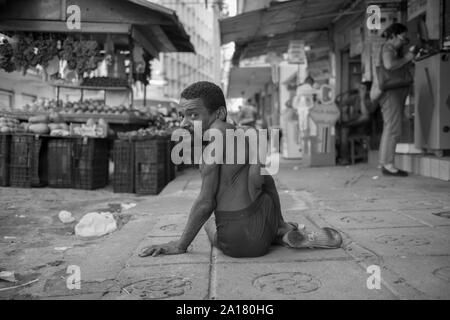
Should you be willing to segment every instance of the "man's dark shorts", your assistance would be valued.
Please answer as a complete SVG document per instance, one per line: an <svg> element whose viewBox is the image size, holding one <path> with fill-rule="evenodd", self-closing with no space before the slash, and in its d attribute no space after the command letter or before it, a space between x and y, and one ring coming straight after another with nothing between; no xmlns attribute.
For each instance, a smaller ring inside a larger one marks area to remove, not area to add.
<svg viewBox="0 0 450 320"><path fill-rule="evenodd" d="M263 192L249 207L238 211L225 211L215 212L216 225L217 229L217 246L227 255L233 257L257 257L265 255L268 251L270 246L275 239L278 231L279 218L275 211L274 201L268 194Z"/></svg>

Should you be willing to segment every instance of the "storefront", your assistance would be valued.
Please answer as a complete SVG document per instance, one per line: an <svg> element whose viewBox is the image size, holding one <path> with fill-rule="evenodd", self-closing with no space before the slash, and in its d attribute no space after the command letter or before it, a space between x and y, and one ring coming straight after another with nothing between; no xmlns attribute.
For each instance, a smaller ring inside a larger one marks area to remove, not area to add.
<svg viewBox="0 0 450 320"><path fill-rule="evenodd" d="M407 25L410 33L411 45L418 45L428 50L430 58L423 54L416 63L415 86L407 100L402 127L401 143L397 145L397 152L404 154L429 152L442 157L449 151L450 136L449 127L450 115L445 101L448 97L448 93L442 84L448 82L445 76L449 73L438 70L446 70L449 44L449 6L446 1L371 1L316 1L313 5L298 1L291 1L287 3L273 3L267 8L245 13L222 21L222 44L234 40L236 47L234 62L273 51L281 55L287 52L291 40L303 40L307 49L308 73L319 80L334 86L338 105L341 110L341 116L347 117L358 95L358 90L363 82L372 82L371 98L375 97L378 86L375 68L379 65L379 54L382 42L381 33L383 29L393 22L399 22ZM357 135L357 140L353 141L362 153L353 157L353 151L345 151L353 161L367 160L368 151L375 166L377 164L376 155L382 131L382 117L379 109L374 104L367 133ZM375 14L381 13L375 19L381 23L375 28L367 27L374 13L367 13L367 8L372 5L377 7ZM339 132L337 131L337 158L344 152L339 147ZM406 165L408 171L417 173L421 168L412 169ZM439 162L447 158L437 159L441 166L447 168L448 164ZM433 73L432 81L428 80L427 72ZM434 106L430 107L430 101L435 101Z"/></svg>
<svg viewBox="0 0 450 320"><path fill-rule="evenodd" d="M272 105L274 92L270 67L260 66L262 67L235 67L230 70L229 79L229 84L226 96L228 98L242 98L244 102L249 100L255 105L259 118L265 118L266 116L270 117L272 111L271 107Z"/></svg>
<svg viewBox="0 0 450 320"><path fill-rule="evenodd" d="M150 61L161 52L195 52L188 36L173 10L145 1L96 0L92 1L79 0L68 3L58 0L44 1L2 1L0 12L1 51L0 70L0 140L0 185L25 187L42 186L89 189L104 187L108 182L109 159L114 159L114 190L120 192L158 193L164 184L173 178L173 167L167 167L170 145L170 130L179 121L168 114L162 114L156 107L145 107L145 101L134 103L133 90L137 83L146 85L151 75ZM148 156L149 152L156 155L151 160Z"/></svg>
<svg viewBox="0 0 450 320"><path fill-rule="evenodd" d="M233 58L233 62L236 66L243 60L264 55L278 56L282 57L288 52L289 44L296 40L301 40L302 46L306 52L307 62L308 67L306 72L315 78L317 86L325 84L334 85L331 51L330 35L327 29L337 15L349 6L352 1L326 1L322 0L311 3L305 3L301 1L292 1L284 3L272 3L269 7L248 12L221 21L222 44L235 40L236 49ZM288 75L284 74L287 69L281 64L277 64L279 76L274 86L278 92L276 103L273 103L271 114L275 114L279 120L273 123L284 125L284 119L281 119L286 112L286 99L288 99L285 80L296 73L295 71ZM284 138L292 137L293 141L285 141L285 156L289 158L298 158L302 156L302 149L300 145L306 143L302 141L304 137L295 138L292 132L296 132L293 127L285 130ZM326 152L322 150L317 153L326 153L329 161L318 161L317 165L328 163L334 163L331 146L328 141L323 144L320 142L310 149L323 149L319 145L326 145ZM297 65L291 64L298 70L297 79L294 87L299 86L306 77L305 71ZM335 134L333 129L327 130L327 137ZM296 88L291 88L292 92L296 92Z"/></svg>

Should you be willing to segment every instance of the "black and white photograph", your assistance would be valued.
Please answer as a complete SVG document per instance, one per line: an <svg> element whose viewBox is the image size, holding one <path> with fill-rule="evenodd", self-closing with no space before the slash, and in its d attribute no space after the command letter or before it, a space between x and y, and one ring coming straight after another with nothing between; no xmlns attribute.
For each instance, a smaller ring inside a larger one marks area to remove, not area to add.
<svg viewBox="0 0 450 320"><path fill-rule="evenodd" d="M306 300L450 300L450 0L0 0L0 300L131 300L155 306L161 318L286 318Z"/></svg>

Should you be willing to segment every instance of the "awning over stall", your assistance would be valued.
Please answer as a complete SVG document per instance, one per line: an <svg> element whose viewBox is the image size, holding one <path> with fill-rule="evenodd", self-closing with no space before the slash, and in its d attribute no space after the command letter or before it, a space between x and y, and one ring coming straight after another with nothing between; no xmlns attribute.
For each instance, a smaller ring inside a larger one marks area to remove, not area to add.
<svg viewBox="0 0 450 320"><path fill-rule="evenodd" d="M321 47L327 46L329 40L327 31L334 21L345 15L354 13L354 9L360 0L353 1L349 0L294 0L285 2L272 2L270 6L266 8L248 12L232 17L220 20L221 38L221 43L225 44L234 40L237 45L233 59L234 64L240 59L262 55L272 51L280 54L287 51L290 40L299 39L305 40L306 44Z"/></svg>
<svg viewBox="0 0 450 320"><path fill-rule="evenodd" d="M142 45L151 54L155 56L160 52L195 52L189 37L174 11L146 0L73 0L69 2L65 0L48 0L44 1L22 0L3 0L0 4L0 31L60 32L67 33L112 34L121 35L125 37L131 36ZM67 6L77 5L80 9L81 29L70 29L66 21L71 17L72 11L67 12Z"/></svg>
<svg viewBox="0 0 450 320"><path fill-rule="evenodd" d="M227 92L227 98L249 98L260 91L264 89L265 85L271 81L271 67L243 67L241 68L231 68L229 76L229 84Z"/></svg>

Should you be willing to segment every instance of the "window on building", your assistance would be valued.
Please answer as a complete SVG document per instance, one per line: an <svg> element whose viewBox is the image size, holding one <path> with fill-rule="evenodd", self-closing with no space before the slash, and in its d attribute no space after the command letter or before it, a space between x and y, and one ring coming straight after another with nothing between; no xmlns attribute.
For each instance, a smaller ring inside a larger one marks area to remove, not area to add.
<svg viewBox="0 0 450 320"><path fill-rule="evenodd" d="M12 109L13 105L13 96L14 96L13 92L4 90L0 90L0 110L7 110Z"/></svg>
<svg viewBox="0 0 450 320"><path fill-rule="evenodd" d="M35 102L37 100L37 96L35 95L27 94L24 93L20 96L22 96L22 103L25 104L31 104Z"/></svg>

